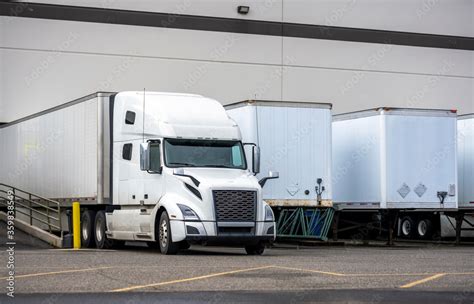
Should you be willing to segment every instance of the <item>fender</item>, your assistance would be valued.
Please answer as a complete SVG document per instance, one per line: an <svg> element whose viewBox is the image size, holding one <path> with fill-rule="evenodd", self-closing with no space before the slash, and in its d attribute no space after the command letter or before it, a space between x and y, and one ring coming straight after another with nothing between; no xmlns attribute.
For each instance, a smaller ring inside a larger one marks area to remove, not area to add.
<svg viewBox="0 0 474 304"><path fill-rule="evenodd" d="M159 210L163 207L167 212L170 218L170 222L172 234L172 241L177 242L183 240L186 236L184 230L184 219L181 211L177 205L178 202L185 202L186 199L174 193L168 193L161 197L158 203L154 208L152 212L151 219L151 229L153 236L153 240L157 242L157 238L155 235L155 229L156 217Z"/></svg>

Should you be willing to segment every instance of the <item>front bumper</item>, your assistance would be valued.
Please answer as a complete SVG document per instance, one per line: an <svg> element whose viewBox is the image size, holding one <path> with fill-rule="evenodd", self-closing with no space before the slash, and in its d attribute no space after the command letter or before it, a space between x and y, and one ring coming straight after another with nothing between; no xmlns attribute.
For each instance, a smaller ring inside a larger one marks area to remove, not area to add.
<svg viewBox="0 0 474 304"><path fill-rule="evenodd" d="M244 235L235 235L213 236L199 236L187 235L185 240L191 243L203 244L210 245L226 245L230 246L245 245L255 245L260 243L269 244L273 243L275 237L271 236L266 236Z"/></svg>
<svg viewBox="0 0 474 304"><path fill-rule="evenodd" d="M184 240L195 243L222 244L253 244L261 242L270 243L274 241L276 236L275 222L226 222L204 221L185 221L175 220L171 222L172 239L174 243Z"/></svg>

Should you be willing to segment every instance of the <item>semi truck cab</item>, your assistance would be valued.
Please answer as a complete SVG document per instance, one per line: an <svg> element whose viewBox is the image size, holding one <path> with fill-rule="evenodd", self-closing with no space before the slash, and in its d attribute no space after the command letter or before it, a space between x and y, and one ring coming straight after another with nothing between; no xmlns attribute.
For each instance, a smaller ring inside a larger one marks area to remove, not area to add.
<svg viewBox="0 0 474 304"><path fill-rule="evenodd" d="M268 179L279 177L277 172L269 172L269 176L260 181L255 176L259 170L259 148L254 144L243 144L239 127L226 113L222 105L215 100L197 95L147 92L121 92L110 97L110 167L108 171L110 178L110 202L104 211L98 211L94 218L93 231L83 231L83 234L93 234L98 248L109 248L125 241L146 241L151 246L158 247L163 254L173 254L192 244L227 244L244 246L248 254L262 254L266 244L272 242L276 235L273 211L262 199L262 187ZM246 157L243 145L249 145L252 151L250 162Z"/></svg>

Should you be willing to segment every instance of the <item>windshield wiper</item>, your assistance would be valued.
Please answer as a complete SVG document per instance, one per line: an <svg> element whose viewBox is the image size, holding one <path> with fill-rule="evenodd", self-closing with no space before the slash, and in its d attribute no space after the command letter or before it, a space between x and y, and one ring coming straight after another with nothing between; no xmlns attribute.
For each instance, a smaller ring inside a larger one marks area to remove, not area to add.
<svg viewBox="0 0 474 304"><path fill-rule="evenodd" d="M174 163L169 163L169 165L175 165L182 166L195 167L195 165L193 164L187 163L183 163L178 162Z"/></svg>

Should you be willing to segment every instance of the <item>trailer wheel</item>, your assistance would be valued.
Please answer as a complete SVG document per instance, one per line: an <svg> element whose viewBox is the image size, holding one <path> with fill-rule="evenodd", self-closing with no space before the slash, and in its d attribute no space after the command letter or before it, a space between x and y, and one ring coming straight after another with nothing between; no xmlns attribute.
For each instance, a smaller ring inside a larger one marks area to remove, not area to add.
<svg viewBox="0 0 474 304"><path fill-rule="evenodd" d="M81 241L82 247L89 248L91 248L95 246L94 230L94 223L96 215L96 212L92 210L87 210L85 211L84 211L81 217Z"/></svg>
<svg viewBox="0 0 474 304"><path fill-rule="evenodd" d="M100 249L109 249L113 248L122 247L125 243L124 241L114 240L108 238L106 234L106 216L104 211L98 211L95 218L95 234L94 232L96 247Z"/></svg>
<svg viewBox="0 0 474 304"><path fill-rule="evenodd" d="M410 216L406 216L404 217L403 217L400 223L401 223L401 227L400 232L401 230L401 236L405 238L412 238L415 226L414 222Z"/></svg>
<svg viewBox="0 0 474 304"><path fill-rule="evenodd" d="M177 253L179 249L179 243L172 243L172 237L170 223L168 215L166 211L163 211L160 217L160 220L158 228L159 242L160 250L162 254L168 255L172 255Z"/></svg>
<svg viewBox="0 0 474 304"><path fill-rule="evenodd" d="M418 221L417 228L417 234L419 238L423 239L427 239L431 238L432 234L432 224L431 220L427 219L421 219Z"/></svg>
<svg viewBox="0 0 474 304"><path fill-rule="evenodd" d="M256 245L251 245L245 246L245 249L248 255L262 255L264 252L265 248L265 244L261 243L260 243Z"/></svg>

